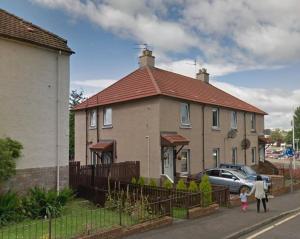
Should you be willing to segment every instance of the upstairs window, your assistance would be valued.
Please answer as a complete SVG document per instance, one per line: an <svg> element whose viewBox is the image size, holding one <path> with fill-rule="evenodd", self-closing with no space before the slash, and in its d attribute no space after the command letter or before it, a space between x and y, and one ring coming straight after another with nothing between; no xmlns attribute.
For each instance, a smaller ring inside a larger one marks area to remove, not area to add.
<svg viewBox="0 0 300 239"><path fill-rule="evenodd" d="M104 126L111 126L112 124L112 108L104 108L103 123Z"/></svg>
<svg viewBox="0 0 300 239"><path fill-rule="evenodd" d="M256 115L257 114L253 113L251 115L251 131L256 131Z"/></svg>
<svg viewBox="0 0 300 239"><path fill-rule="evenodd" d="M90 127L96 127L97 125L97 114L96 110L92 110L90 113Z"/></svg>
<svg viewBox="0 0 300 239"><path fill-rule="evenodd" d="M236 165L237 163L237 147L233 147L235 148L232 148L232 164Z"/></svg>
<svg viewBox="0 0 300 239"><path fill-rule="evenodd" d="M219 123L219 109L217 108L213 108L212 111L212 127L215 128L219 128L220 124Z"/></svg>
<svg viewBox="0 0 300 239"><path fill-rule="evenodd" d="M236 111L232 111L231 114L231 129L237 129L237 112Z"/></svg>
<svg viewBox="0 0 300 239"><path fill-rule="evenodd" d="M185 103L181 103L180 113L181 123L183 125L190 125L190 108L189 104Z"/></svg>

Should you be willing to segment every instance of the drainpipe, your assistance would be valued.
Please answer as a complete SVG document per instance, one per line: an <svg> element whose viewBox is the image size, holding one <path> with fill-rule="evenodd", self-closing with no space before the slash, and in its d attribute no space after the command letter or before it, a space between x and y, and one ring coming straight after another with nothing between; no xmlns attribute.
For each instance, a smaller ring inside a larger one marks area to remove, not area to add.
<svg viewBox="0 0 300 239"><path fill-rule="evenodd" d="M56 87L56 156L57 160L56 165L57 184L56 186L57 194L59 194L60 188L60 147L61 149L60 140L60 124L59 126L60 121L59 116L60 118L60 111L59 113L60 107L60 103L61 103L59 99L60 95L59 96L60 72L59 59L61 55L61 51L59 51L57 55L57 67Z"/></svg>
<svg viewBox="0 0 300 239"><path fill-rule="evenodd" d="M86 165L88 165L88 159L87 161L88 157L87 153L88 141L88 111L89 110L85 109L86 119L85 132L86 130L86 142L85 153L86 161Z"/></svg>
<svg viewBox="0 0 300 239"><path fill-rule="evenodd" d="M203 155L202 162L203 172L205 169L205 105L203 105L202 108L202 139Z"/></svg>
<svg viewBox="0 0 300 239"><path fill-rule="evenodd" d="M150 136L145 136L145 137L147 140L147 156L148 170L147 174L148 176L148 180L150 180Z"/></svg>
<svg viewBox="0 0 300 239"><path fill-rule="evenodd" d="M246 112L244 112L244 140L246 140ZM247 165L247 154L246 150L247 150L245 147L244 152L244 164Z"/></svg>

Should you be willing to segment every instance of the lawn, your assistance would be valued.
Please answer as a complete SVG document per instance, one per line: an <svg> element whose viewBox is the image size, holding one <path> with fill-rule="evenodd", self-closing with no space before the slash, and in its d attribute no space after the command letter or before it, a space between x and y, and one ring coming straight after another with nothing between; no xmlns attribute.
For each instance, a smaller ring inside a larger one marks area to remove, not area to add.
<svg viewBox="0 0 300 239"><path fill-rule="evenodd" d="M68 203L61 217L55 218L50 221L49 219L31 220L26 220L20 223L7 226L0 229L0 239L20 239L18 238L27 239L49 239L49 231L51 227L51 238L69 238L80 235L92 233L99 230L104 230L120 225L120 219L123 226L129 226L137 223L138 220L124 213L120 213L116 210L110 210L103 208L98 208L87 201L81 199L77 199L69 203Z"/></svg>

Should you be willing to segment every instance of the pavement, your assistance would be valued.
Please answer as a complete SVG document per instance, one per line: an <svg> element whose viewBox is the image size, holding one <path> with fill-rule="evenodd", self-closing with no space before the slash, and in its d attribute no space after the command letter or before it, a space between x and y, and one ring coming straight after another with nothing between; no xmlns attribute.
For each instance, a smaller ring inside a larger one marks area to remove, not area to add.
<svg viewBox="0 0 300 239"><path fill-rule="evenodd" d="M168 239L197 239L201 238L206 239L213 239L228 238L233 235L231 238L239 238L234 236L238 232L246 231L253 226L261 223L265 223L261 226L266 226L266 222L274 220L288 211L300 208L300 191L295 191L297 192L287 194L270 199L268 205L269 211L264 214L262 207L260 213L256 212L256 203L251 203L247 212L246 213L242 212L239 207L233 208L220 208L219 212L206 217L192 220L176 221L170 226L127 237L127 239L155 239L159 238Z"/></svg>

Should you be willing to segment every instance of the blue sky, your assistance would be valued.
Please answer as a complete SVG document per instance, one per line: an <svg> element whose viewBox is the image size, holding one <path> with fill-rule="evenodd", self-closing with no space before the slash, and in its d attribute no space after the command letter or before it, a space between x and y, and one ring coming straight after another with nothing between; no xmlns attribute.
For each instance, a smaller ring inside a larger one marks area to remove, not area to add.
<svg viewBox="0 0 300 239"><path fill-rule="evenodd" d="M250 1L244 0L237 4L232 0L228 0L225 6L223 1L202 1L162 0L145 1L139 0L118 1L114 0L91 1L67 0L0 0L0 7L12 13L67 39L70 47L77 53L71 57L71 88L83 89L88 95L97 92L137 68L139 51L134 44L147 42L156 57L156 66L194 77L195 69L192 63L195 58L199 63L199 67L206 67L211 75L212 83L226 91L261 108L270 114L266 119L266 127L274 127L288 128L293 108L300 104L300 19L298 11L300 7L299 2L291 0L285 1L281 4L276 0L263 2L254 0ZM288 20L283 20L281 15L289 15Z"/></svg>

